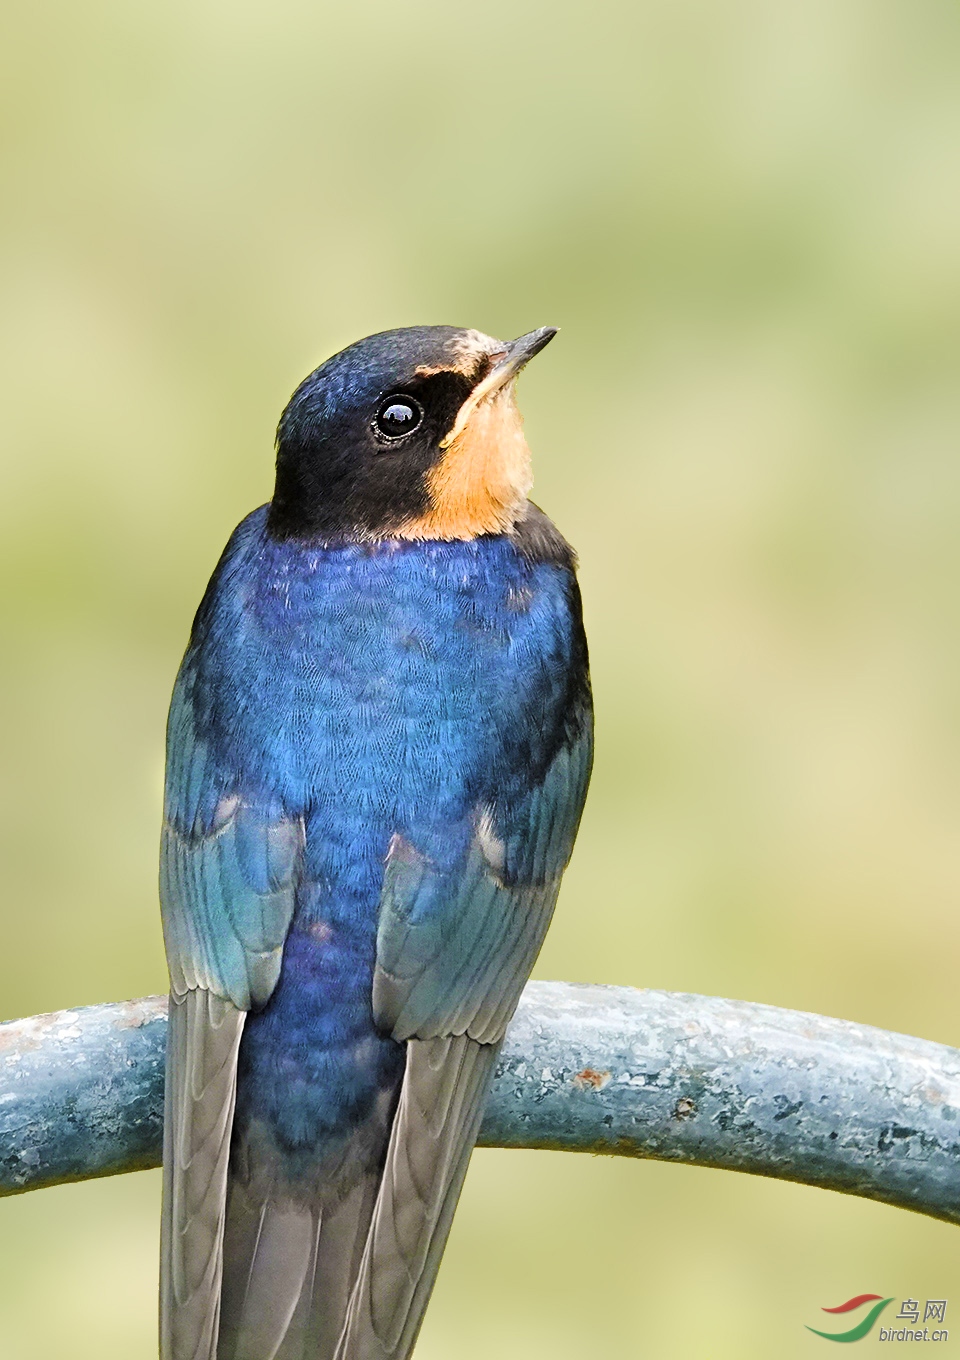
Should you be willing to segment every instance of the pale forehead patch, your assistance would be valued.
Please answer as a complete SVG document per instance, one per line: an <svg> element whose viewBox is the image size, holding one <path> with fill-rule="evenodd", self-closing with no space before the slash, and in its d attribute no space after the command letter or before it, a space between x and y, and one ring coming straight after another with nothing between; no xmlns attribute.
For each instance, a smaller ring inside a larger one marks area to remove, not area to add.
<svg viewBox="0 0 960 1360"><path fill-rule="evenodd" d="M473 329L469 329L458 334L448 346L450 362L440 365L421 365L415 371L415 376L426 377L443 372L457 372L468 378L474 377L479 370L484 359L492 355L505 353L507 347L502 341Z"/></svg>

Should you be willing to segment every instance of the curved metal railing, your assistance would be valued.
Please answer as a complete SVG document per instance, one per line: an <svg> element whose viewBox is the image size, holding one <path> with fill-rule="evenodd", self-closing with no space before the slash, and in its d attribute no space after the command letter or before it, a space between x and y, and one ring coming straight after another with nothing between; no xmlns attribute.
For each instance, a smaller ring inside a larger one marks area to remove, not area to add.
<svg viewBox="0 0 960 1360"><path fill-rule="evenodd" d="M831 1018L720 998L624 988L535 981L528 985L505 1042L481 1131L480 1145L581 1151L685 1162L770 1176L860 1195L960 1224L960 1050ZM157 1166L161 1159L166 997L62 1011L0 1025L0 1194L12 1194L59 1183Z"/></svg>

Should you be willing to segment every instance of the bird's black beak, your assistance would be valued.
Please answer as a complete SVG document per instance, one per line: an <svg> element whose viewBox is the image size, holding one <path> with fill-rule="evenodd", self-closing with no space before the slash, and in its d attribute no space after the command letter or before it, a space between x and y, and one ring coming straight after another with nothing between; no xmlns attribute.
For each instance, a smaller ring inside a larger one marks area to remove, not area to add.
<svg viewBox="0 0 960 1360"><path fill-rule="evenodd" d="M557 333L557 327L543 327L526 334L509 343L499 354L493 366L460 408L454 426L441 443L440 448L446 448L457 437L481 403L494 397L514 379L527 362L544 348Z"/></svg>
<svg viewBox="0 0 960 1360"><path fill-rule="evenodd" d="M537 354L550 342L557 333L558 327L541 327L514 340L508 344L505 356L495 364L486 381L494 380L492 386L498 387L513 377Z"/></svg>

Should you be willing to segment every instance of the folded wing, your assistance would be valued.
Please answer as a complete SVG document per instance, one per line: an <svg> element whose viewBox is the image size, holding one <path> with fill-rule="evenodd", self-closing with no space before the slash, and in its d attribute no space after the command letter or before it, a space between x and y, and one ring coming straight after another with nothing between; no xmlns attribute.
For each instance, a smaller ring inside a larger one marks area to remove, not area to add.
<svg viewBox="0 0 960 1360"><path fill-rule="evenodd" d="M373 1006L379 1023L408 1044L404 1082L373 1218L336 1360L405 1360L412 1350L440 1261L479 1125L503 1034L544 938L580 818L590 770L592 747L589 713L585 710L571 740L561 745L541 782L506 808L475 808L473 833L459 865L443 871L417 845L416 831L394 837L386 868L379 931Z"/></svg>
<svg viewBox="0 0 960 1360"><path fill-rule="evenodd" d="M283 945L293 912L302 838L300 820L286 817L275 803L230 781L197 731L188 667L177 684L170 715L166 803L161 855L161 903L171 985L166 1091L163 1211L161 1241L161 1360L211 1360L215 1355L222 1268L222 1244L237 1057L245 1012L269 999L278 977Z"/></svg>

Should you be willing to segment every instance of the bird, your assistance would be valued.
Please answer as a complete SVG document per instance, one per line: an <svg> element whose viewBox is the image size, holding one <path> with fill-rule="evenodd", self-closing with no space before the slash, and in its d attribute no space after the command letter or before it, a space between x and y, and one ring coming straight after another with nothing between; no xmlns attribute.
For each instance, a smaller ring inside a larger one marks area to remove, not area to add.
<svg viewBox="0 0 960 1360"><path fill-rule="evenodd" d="M326 360L296 388L278 423L274 497L242 520L227 543L198 609L172 696L168 725L160 894L170 987L165 1099L160 1289L160 1360L406 1360L415 1345L473 1149L504 1033L544 939L580 820L592 764L592 702L574 551L531 499L531 459L514 391L519 372L557 333L546 326L507 343L466 327L415 326L369 335Z"/></svg>

